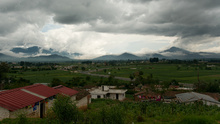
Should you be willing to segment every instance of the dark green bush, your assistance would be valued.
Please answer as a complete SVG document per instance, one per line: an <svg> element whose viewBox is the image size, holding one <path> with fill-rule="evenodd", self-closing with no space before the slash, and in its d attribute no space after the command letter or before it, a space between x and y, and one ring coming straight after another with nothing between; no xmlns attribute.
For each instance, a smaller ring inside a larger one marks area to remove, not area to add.
<svg viewBox="0 0 220 124"><path fill-rule="evenodd" d="M203 116L198 116L190 115L192 116L187 116L185 117L179 122L176 124L211 124L215 123L213 120L207 117Z"/></svg>

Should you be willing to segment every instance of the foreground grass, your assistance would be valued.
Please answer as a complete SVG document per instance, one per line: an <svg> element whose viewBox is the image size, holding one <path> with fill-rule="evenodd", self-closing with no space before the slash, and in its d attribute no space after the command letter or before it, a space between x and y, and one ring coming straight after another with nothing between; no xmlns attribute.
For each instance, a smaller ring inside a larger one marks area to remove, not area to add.
<svg viewBox="0 0 220 124"><path fill-rule="evenodd" d="M84 109L83 114L83 119L78 124L104 124L102 123L109 124L113 122L116 124L133 124L131 123L138 124L214 124L220 121L220 109L216 106L209 106L198 104L185 105L181 104L166 104L155 102L141 103L137 102L121 102L112 100L97 99L99 100L93 100L91 105L89 105L87 109ZM28 118L23 124L27 123L40 124L45 124L50 123L54 124L58 123L55 119L51 119L47 118L41 119L38 118L34 119ZM5 124L16 124L21 120L18 118L16 119L5 119L0 123Z"/></svg>

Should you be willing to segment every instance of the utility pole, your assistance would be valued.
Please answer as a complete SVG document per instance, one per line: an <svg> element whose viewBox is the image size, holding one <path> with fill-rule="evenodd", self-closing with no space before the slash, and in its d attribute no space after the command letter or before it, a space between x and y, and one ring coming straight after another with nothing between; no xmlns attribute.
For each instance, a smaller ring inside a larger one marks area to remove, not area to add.
<svg viewBox="0 0 220 124"><path fill-rule="evenodd" d="M198 85L198 90L200 86L200 85L199 72L199 65L198 63L197 75Z"/></svg>

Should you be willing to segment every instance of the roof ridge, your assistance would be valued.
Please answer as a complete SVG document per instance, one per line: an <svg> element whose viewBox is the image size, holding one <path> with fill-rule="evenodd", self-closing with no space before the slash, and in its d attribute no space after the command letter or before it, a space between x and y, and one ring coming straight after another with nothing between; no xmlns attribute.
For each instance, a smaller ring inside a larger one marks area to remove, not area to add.
<svg viewBox="0 0 220 124"><path fill-rule="evenodd" d="M199 99L201 99L198 95L198 93L192 92L191 93Z"/></svg>
<svg viewBox="0 0 220 124"><path fill-rule="evenodd" d="M6 94L12 92L17 91L23 89L34 87L41 85L43 84L34 84L32 85L26 86L13 89L11 89L3 91L0 92L0 95Z"/></svg>
<svg viewBox="0 0 220 124"><path fill-rule="evenodd" d="M187 99L185 100L188 101L192 99L195 98L195 94L194 96ZM184 94L191 94L189 93L193 94L193 92L188 92Z"/></svg>
<svg viewBox="0 0 220 124"><path fill-rule="evenodd" d="M55 88L53 89L64 87L63 85L59 85L52 88Z"/></svg>

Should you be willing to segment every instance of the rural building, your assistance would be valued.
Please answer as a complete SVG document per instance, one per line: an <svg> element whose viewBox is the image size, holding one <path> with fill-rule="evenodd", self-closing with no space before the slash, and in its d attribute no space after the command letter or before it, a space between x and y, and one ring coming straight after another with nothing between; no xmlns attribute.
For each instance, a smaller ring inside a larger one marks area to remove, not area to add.
<svg viewBox="0 0 220 124"><path fill-rule="evenodd" d="M193 103L197 101L201 101L204 103L202 104L211 105L218 105L216 106L220 107L220 102L219 102L213 98L207 95L194 92L188 92L186 93L176 94L176 99L177 97L178 102L183 103Z"/></svg>
<svg viewBox="0 0 220 124"><path fill-rule="evenodd" d="M59 90L60 92L61 93L70 97L72 101L75 101L76 99L76 95L78 92L78 91L71 89L62 85L60 85L52 88Z"/></svg>
<svg viewBox="0 0 220 124"><path fill-rule="evenodd" d="M43 118L47 110L52 106L53 100L59 92L59 91L44 85L40 84L37 84L29 86L13 89L0 92L0 120L4 119L5 118L16 118L18 114L25 113L26 113L28 117L39 117Z"/></svg>
<svg viewBox="0 0 220 124"><path fill-rule="evenodd" d="M75 90L64 86L62 85L60 85L52 88L59 90L60 92L61 93L70 97L72 101L74 101L75 102L77 107L87 106L87 105L91 103L91 97L88 91L86 91L79 89Z"/></svg>
<svg viewBox="0 0 220 124"><path fill-rule="evenodd" d="M115 86L104 86L104 85L100 87L92 90L90 91L91 97L92 99L103 98L115 99L120 100L120 101L125 99L125 92L128 90L122 89L115 89L114 90Z"/></svg>
<svg viewBox="0 0 220 124"><path fill-rule="evenodd" d="M166 103L176 102L177 101L176 96L176 94L184 93L187 91L175 91L169 90L165 92L162 97L163 102Z"/></svg>
<svg viewBox="0 0 220 124"><path fill-rule="evenodd" d="M81 89L79 90L77 91L79 91L76 97L76 106L79 107L86 106L91 103L91 96L89 92L85 90Z"/></svg>
<svg viewBox="0 0 220 124"><path fill-rule="evenodd" d="M142 92L135 93L134 96L134 100L137 101L161 101L161 95L158 93L152 92L140 91Z"/></svg>

